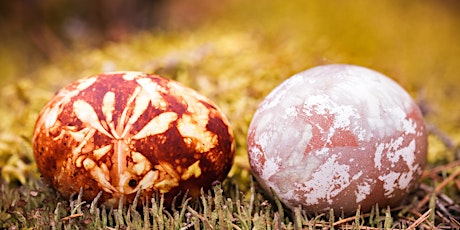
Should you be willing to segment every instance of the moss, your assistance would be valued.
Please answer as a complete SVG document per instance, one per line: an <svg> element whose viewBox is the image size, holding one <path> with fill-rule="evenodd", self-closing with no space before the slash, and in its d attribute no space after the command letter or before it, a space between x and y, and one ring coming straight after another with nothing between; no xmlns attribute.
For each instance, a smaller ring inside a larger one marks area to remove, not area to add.
<svg viewBox="0 0 460 230"><path fill-rule="evenodd" d="M350 63L366 66L385 73L401 84L420 104L426 115L427 122L441 129L453 144L449 146L435 134L430 137L429 166L458 159L457 148L460 137L460 115L458 111L460 70L459 16L451 6L435 1L377 1L361 0L352 2L341 0L332 2L271 0L257 3L238 1L230 2L228 10L219 17L190 30L154 30L137 34L122 43L108 43L102 48L92 49L82 43L52 58L50 62L32 70L24 67L28 60L19 53L14 55L14 61L0 53L0 74L6 77L1 79L0 94L2 101L0 105L0 167L3 184L2 202L10 191L7 187L18 189L17 183L27 185L37 174L32 155L30 141L34 122L40 110L55 91L74 80L102 72L118 70L134 70L160 74L189 86L212 99L228 117L234 129L237 145L235 164L229 176L238 186L238 190L230 190L229 194L238 194L240 190L247 196L261 196L250 189L250 174L246 148L247 129L253 114L261 100L278 84L293 74L313 66L329 63ZM300 224L287 222L272 205L268 208L248 206L245 199L229 200L215 201L234 206L233 211L225 210L204 214L205 207L195 212L190 210L178 212L189 213L186 229L217 224L216 220L227 214L241 222L221 222L228 228L236 226L242 229L275 224L289 228ZM41 197L32 202L43 203L28 209L4 212L12 206L4 205L0 218L15 219L6 226L27 226L22 221L35 211L62 224L85 223L89 215L79 216L61 201L50 202ZM98 208L102 216L95 226L121 226L123 214ZM174 225L174 213L154 215L157 220L152 225ZM303 216L300 209L294 218L303 220L302 226L319 226ZM382 213L377 226L390 226L391 221ZM1 46L0 50L13 52L14 48ZM140 221L132 210L132 223ZM33 186L26 187L33 191L42 189ZM10 194L10 199L25 200ZM321 223L326 226L330 220ZM355 225L362 224L357 219Z"/></svg>

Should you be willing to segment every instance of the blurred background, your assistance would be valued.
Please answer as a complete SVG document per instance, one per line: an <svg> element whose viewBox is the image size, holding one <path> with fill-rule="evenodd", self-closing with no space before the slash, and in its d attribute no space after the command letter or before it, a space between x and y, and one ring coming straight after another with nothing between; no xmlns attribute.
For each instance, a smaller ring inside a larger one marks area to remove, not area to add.
<svg viewBox="0 0 460 230"><path fill-rule="evenodd" d="M107 43L124 42L142 32L151 32L153 36L175 31L191 31L199 36L199 32L193 30L212 23L226 31L218 21L227 20L240 25L238 30L245 30L249 33L257 32L268 39L279 37L285 42L297 43L305 37L316 36L315 45L343 48L354 53L347 52L341 55L362 56L370 61L372 52L390 53L387 48L398 52L403 59L404 55L423 56L436 62L445 61L450 56L440 57L449 54L459 46L458 33L460 2L455 0L427 0L419 1L411 0L403 2L358 0L352 3L343 0L324 3L313 1L292 1L264 0L253 3L237 0L214 1L210 0L138 0L134 1L112 0L94 0L71 1L49 0L0 1L0 75L5 76L18 76L28 72L67 53L74 53L83 47L93 49L104 47ZM311 46L315 54L330 59L334 58Z"/></svg>
<svg viewBox="0 0 460 230"><path fill-rule="evenodd" d="M77 47L98 48L109 42L122 42L142 31L177 29L184 29L194 27L201 21L205 20L224 8L225 1L197 0L137 0L133 1L115 0L84 0L80 1L56 0L21 0L17 1L0 1L0 46L2 70L0 72L3 76L8 75L18 75L22 71L28 72L44 62L50 61L57 56L70 52Z"/></svg>
<svg viewBox="0 0 460 230"><path fill-rule="evenodd" d="M243 1L239 0L140 0L134 1L112 0L16 0L18 1L0 1L0 168L3 179L24 181L28 172L35 172L30 145L30 140L35 120L40 110L56 91L72 81L105 71L130 70L158 73L186 84L214 100L229 118L234 128L238 146L236 164L245 173L248 168L245 149L247 127L258 104L276 85L293 74L317 65L332 63L348 63L366 66L388 75L399 83L417 100L431 127L441 135L430 135L430 164L440 164L459 158L457 145L460 141L460 0L414 0L400 1L380 0L332 1L280 0Z"/></svg>

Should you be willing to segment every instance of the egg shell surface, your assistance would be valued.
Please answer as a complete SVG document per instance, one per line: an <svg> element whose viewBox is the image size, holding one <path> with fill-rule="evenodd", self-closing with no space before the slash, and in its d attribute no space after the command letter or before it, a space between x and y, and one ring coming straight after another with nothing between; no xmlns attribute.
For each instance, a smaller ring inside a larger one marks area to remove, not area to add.
<svg viewBox="0 0 460 230"><path fill-rule="evenodd" d="M248 152L251 167L259 184L269 193L271 187L285 205L291 208L302 205L309 214L328 212L333 208L336 214L354 215L359 205L362 212L367 212L377 203L382 207L397 206L416 185L425 167L427 154L427 133L424 120L418 107L408 93L394 81L380 73L363 67L341 64L332 64L313 68L297 74L286 80L273 90L262 102L254 115L248 131Z"/></svg>
<svg viewBox="0 0 460 230"><path fill-rule="evenodd" d="M45 180L65 197L69 197L83 189L83 200L92 201L99 192L103 192L99 202L116 207L122 195L127 203L132 201L138 190L142 189L142 199L157 192L165 195L165 201L170 202L178 193L199 196L201 188L208 189L215 180L223 181L232 166L235 147L233 135L228 121L213 102L191 89L183 86L177 82L159 76L135 72L114 72L94 76L71 83L58 92L48 103L41 112L37 120L33 137L34 156L39 170Z"/></svg>

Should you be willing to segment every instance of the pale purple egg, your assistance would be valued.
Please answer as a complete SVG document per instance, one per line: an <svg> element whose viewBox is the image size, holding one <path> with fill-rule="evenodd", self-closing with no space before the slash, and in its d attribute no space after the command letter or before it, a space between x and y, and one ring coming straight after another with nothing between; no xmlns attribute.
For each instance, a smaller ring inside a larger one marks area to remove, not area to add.
<svg viewBox="0 0 460 230"><path fill-rule="evenodd" d="M267 191L272 188L283 203L290 208L301 206L309 213L322 213L334 208L335 214L353 215L359 206L362 212L368 212L377 202L380 207L397 206L417 184L425 166L427 155L427 131L423 117L417 105L407 92L394 81L380 73L366 68L352 65L333 64L316 67L297 74L286 80L271 92L260 105L254 116L249 129L248 140L248 148L250 163L259 184Z"/></svg>

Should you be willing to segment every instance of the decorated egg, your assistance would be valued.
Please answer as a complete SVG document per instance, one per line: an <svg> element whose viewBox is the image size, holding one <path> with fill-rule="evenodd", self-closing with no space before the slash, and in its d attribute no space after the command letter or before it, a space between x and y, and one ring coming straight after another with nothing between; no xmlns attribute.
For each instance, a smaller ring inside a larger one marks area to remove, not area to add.
<svg viewBox="0 0 460 230"><path fill-rule="evenodd" d="M45 180L66 198L83 189L83 199L90 201L102 190L100 201L108 205L117 205L122 195L127 202L132 201L138 191L141 190L142 197L148 197L157 192L164 195L167 203L180 193L199 196L201 188L208 189L215 180L223 181L232 166L235 145L231 128L227 119L212 101L193 90L173 81L158 76L136 72L114 72L102 74L77 81L68 85L57 93L42 110L37 120L33 137L33 149L38 168Z"/></svg>
<svg viewBox="0 0 460 230"><path fill-rule="evenodd" d="M260 105L253 117L248 134L248 149L250 164L258 182L267 191L273 190L284 204L290 208L301 206L310 214L328 212L332 209L338 214L353 215L359 207L362 212L368 212L376 203L380 207L397 206L416 185L426 164L427 150L427 132L422 115L417 105L406 91L391 79L378 72L359 66L339 64L333 64L316 67L297 74L286 80L273 90Z"/></svg>

